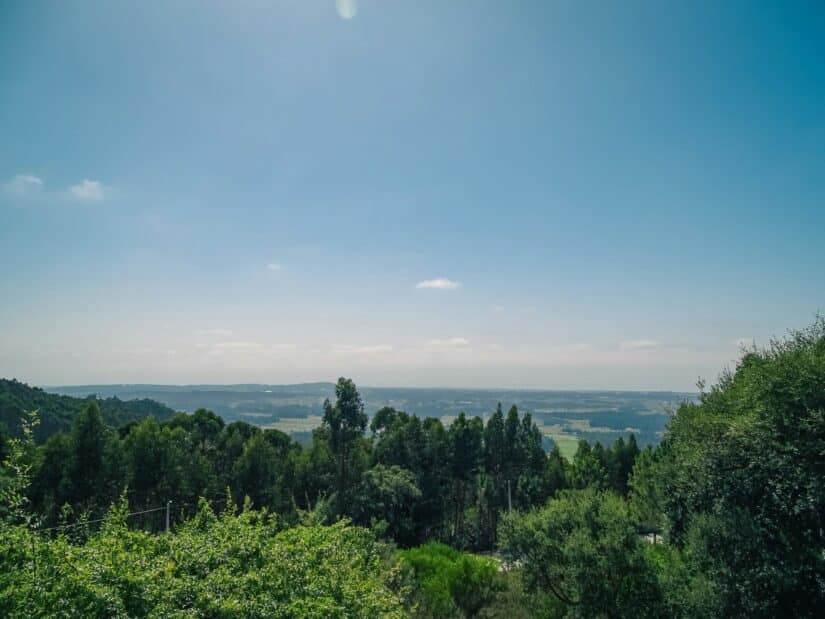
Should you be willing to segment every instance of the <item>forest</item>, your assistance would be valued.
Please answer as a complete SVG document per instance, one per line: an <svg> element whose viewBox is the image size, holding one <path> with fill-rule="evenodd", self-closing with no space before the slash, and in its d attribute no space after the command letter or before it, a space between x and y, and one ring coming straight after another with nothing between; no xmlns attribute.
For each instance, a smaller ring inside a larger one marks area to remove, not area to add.
<svg viewBox="0 0 825 619"><path fill-rule="evenodd" d="M701 382L698 401L682 403L673 413L661 444L640 449L632 435L607 445L582 441L570 462L555 448L547 453L530 412L499 406L486 418L461 414L449 424L386 407L369 417L354 381L341 377L308 446L279 431L225 420L205 408L190 414L148 410L127 418L107 412L107 400L87 399L79 410L67 410L63 425L42 418L34 401L28 414L0 438L0 617L816 617L825 605L825 319L819 317L812 325L764 348L747 350L710 388Z"/></svg>

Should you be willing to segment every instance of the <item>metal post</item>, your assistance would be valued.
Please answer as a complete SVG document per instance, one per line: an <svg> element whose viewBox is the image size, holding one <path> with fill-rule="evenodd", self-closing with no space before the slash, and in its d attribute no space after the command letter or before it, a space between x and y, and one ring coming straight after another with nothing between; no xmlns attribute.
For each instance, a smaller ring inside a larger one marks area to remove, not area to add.
<svg viewBox="0 0 825 619"><path fill-rule="evenodd" d="M170 514L172 502L170 499L167 503L166 508L165 531L168 533L170 530Z"/></svg>
<svg viewBox="0 0 825 619"><path fill-rule="evenodd" d="M512 509L511 488L511 480L509 479L507 480L508 502L508 513L512 513Z"/></svg>

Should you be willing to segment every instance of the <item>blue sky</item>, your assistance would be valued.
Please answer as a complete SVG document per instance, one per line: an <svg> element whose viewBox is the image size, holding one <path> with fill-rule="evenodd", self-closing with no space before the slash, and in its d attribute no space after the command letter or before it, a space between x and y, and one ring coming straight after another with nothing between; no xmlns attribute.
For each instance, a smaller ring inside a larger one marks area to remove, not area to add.
<svg viewBox="0 0 825 619"><path fill-rule="evenodd" d="M635 3L333 0L194 2L4 2L0 13L0 374L39 384L127 382L293 382L351 376L361 384L573 388L690 389L698 376L712 379L735 358L741 342L767 343L769 337L808 324L825 305L825 8L818 2Z"/></svg>

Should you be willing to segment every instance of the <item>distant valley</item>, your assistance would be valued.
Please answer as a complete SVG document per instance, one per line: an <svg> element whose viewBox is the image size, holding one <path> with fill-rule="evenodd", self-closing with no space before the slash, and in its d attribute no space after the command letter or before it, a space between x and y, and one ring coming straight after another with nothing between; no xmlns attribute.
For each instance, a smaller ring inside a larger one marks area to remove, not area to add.
<svg viewBox="0 0 825 619"><path fill-rule="evenodd" d="M620 436L634 433L640 445L658 443L673 409L682 401L695 399L696 394L673 392L601 391L564 391L359 387L368 415L387 405L423 417L437 417L447 424L461 412L486 419L500 402L505 410L514 404L523 412L530 412L544 435L557 444L566 456L573 457L577 440L582 439L610 444ZM219 414L228 422L240 420L260 426L276 428L289 434L301 442L308 442L313 429L319 425L324 398L334 399L334 385L330 383L308 383L293 385L242 384L238 385L91 385L46 387L47 392L78 397L96 395L100 398L116 398L123 400L152 399L176 410L191 412L200 408L207 408Z"/></svg>

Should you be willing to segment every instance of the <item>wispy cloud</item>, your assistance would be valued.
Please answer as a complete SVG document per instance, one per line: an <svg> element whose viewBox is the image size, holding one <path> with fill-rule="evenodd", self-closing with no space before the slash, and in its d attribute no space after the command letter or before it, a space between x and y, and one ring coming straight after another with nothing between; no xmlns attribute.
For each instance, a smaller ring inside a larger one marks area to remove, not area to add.
<svg viewBox="0 0 825 619"><path fill-rule="evenodd" d="M661 347L661 343L655 340L643 339L638 340L627 340L619 343L619 347L624 350L654 350Z"/></svg>
<svg viewBox="0 0 825 619"><path fill-rule="evenodd" d="M266 267L267 270L275 272L281 271L283 269L282 265L278 263L273 262L267 264Z"/></svg>
<svg viewBox="0 0 825 619"><path fill-rule="evenodd" d="M354 346L343 346L335 348L334 352L338 354L376 355L388 354L393 352L393 346L386 344L378 344L376 345Z"/></svg>
<svg viewBox="0 0 825 619"><path fill-rule="evenodd" d="M72 186L68 190L70 195L77 200L93 202L101 202L104 198L104 188L100 182L87 179L84 179L82 182Z"/></svg>
<svg viewBox="0 0 825 619"><path fill-rule="evenodd" d="M393 351L393 347L391 345L383 344L378 345L366 346L359 347L354 351L360 354L384 354L389 353Z"/></svg>
<svg viewBox="0 0 825 619"><path fill-rule="evenodd" d="M210 329L201 329L195 331L195 335L199 337L228 337L232 336L233 332L232 330L221 328L214 328Z"/></svg>
<svg viewBox="0 0 825 619"><path fill-rule="evenodd" d="M442 277L429 280L424 280L417 283L415 287L419 289L454 290L455 290L461 287L460 283Z"/></svg>
<svg viewBox="0 0 825 619"><path fill-rule="evenodd" d="M16 197L27 197L39 193L43 186L43 180L34 175L26 173L27 174L18 174L4 185L5 192Z"/></svg>
<svg viewBox="0 0 825 619"><path fill-rule="evenodd" d="M219 342L213 345L213 348L222 351L255 351L261 349L262 345L258 342L246 341L222 341L224 342Z"/></svg>
<svg viewBox="0 0 825 619"><path fill-rule="evenodd" d="M426 347L433 349L438 349L465 348L469 347L470 343L468 339L461 337L451 337L453 338L439 339L431 339L426 342Z"/></svg>

